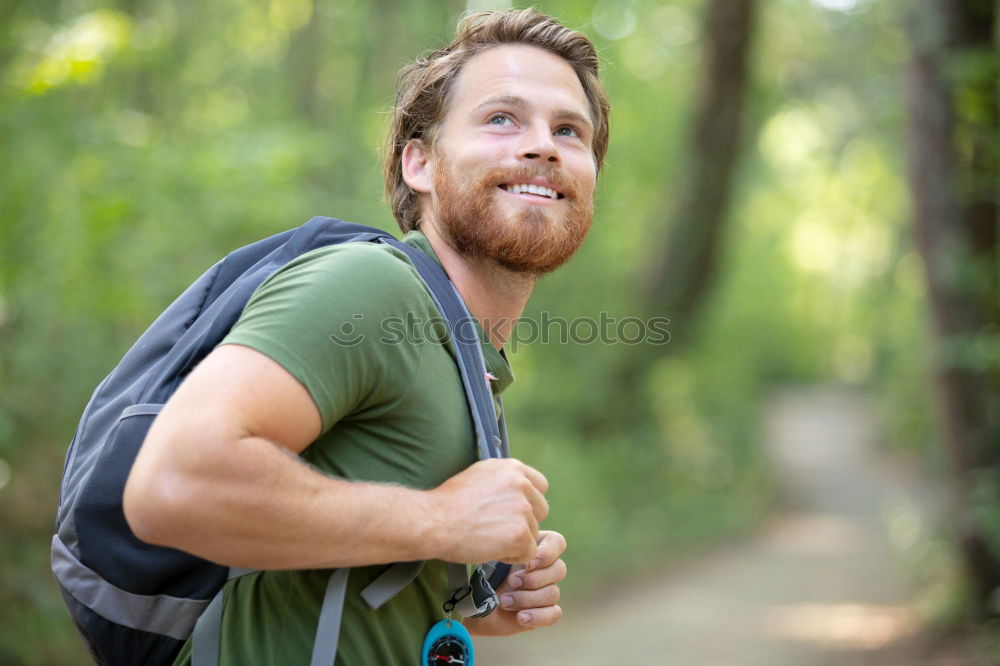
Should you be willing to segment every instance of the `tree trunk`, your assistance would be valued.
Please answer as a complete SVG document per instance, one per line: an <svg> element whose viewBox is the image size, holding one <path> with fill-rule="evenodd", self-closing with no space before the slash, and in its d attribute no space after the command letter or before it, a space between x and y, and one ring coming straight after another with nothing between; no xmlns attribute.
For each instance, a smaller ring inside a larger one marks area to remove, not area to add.
<svg viewBox="0 0 1000 666"><path fill-rule="evenodd" d="M740 151L749 54L756 0L709 0L703 26L704 51L700 87L689 124L691 129L684 171L687 175L663 210L669 210L667 233L652 241L653 251L641 288L647 312L672 318L672 347L689 339L713 282L720 249L724 236L733 177Z"/></svg>
<svg viewBox="0 0 1000 666"><path fill-rule="evenodd" d="M648 403L634 398L644 387L650 362L663 353L675 353L690 339L713 282L720 247L724 239L728 204L740 151L750 52L757 5L756 0L709 0L702 24L703 51L698 93L688 123L689 130L682 171L686 176L662 206L665 232L649 239L650 250L637 290L640 306L646 315L670 318L670 342L667 346L624 345L609 381L612 395L617 396L607 411L619 415L611 424L592 413L579 416L586 437L610 428L652 422Z"/></svg>
<svg viewBox="0 0 1000 666"><path fill-rule="evenodd" d="M994 29L997 8L991 0L922 0L912 8L910 31L913 55L908 72L909 141L909 174L917 242L925 264L936 348L935 383L953 477L953 524L971 584L976 611L981 615L999 612L989 608L989 596L1000 589L1000 535L988 533L987 516L1000 510L1000 373L996 360L977 351L997 341L1000 323L998 232L998 108L995 86L996 75Z"/></svg>

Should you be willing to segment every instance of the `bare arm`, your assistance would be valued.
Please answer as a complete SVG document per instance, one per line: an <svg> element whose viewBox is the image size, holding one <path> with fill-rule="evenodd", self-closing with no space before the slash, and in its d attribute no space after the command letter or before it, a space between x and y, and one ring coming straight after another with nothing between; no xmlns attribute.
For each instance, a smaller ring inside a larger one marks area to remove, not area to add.
<svg viewBox="0 0 1000 666"><path fill-rule="evenodd" d="M495 559L527 563L534 555L539 522L547 513L545 477L517 460L480 462L431 491L419 491L386 484L351 482L332 478L306 465L295 456L313 442L321 431L321 416L305 388L281 366L258 351L236 345L218 347L188 376L155 421L136 460L125 488L124 508L127 521L141 540L177 548L229 566L265 569L339 567L437 558L465 562Z"/></svg>

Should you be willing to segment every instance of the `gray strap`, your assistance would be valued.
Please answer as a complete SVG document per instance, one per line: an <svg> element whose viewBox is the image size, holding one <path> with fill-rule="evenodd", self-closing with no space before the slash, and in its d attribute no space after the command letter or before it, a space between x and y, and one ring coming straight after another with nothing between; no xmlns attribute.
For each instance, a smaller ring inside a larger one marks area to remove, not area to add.
<svg viewBox="0 0 1000 666"><path fill-rule="evenodd" d="M216 595L196 623L192 636L192 651L191 662L192 666L217 666L220 658L221 634L221 626L223 606L224 586Z"/></svg>
<svg viewBox="0 0 1000 666"><path fill-rule="evenodd" d="M424 565L423 561L395 563L361 591L360 595L372 609L377 609L394 596L417 577Z"/></svg>
<svg viewBox="0 0 1000 666"><path fill-rule="evenodd" d="M318 623L311 659L310 666L333 666L336 656L339 639L339 633L348 580L349 568L336 569L331 575L326 590Z"/></svg>
<svg viewBox="0 0 1000 666"><path fill-rule="evenodd" d="M452 594L464 587L469 585L468 565L448 562L446 565L449 588Z"/></svg>
<svg viewBox="0 0 1000 666"><path fill-rule="evenodd" d="M449 593L451 596L449 601L454 603L453 609L448 609L446 603L446 610L452 610L461 617L466 616L462 611L468 609L461 604L471 595L471 587L469 583L468 565L449 562L446 565Z"/></svg>
<svg viewBox="0 0 1000 666"><path fill-rule="evenodd" d="M168 595L142 595L128 592L113 585L77 559L61 537L55 535L52 540L51 563L55 578L65 591L78 601L99 615L115 623L145 632L165 635L178 640L186 640L191 634L196 622L211 601L175 597Z"/></svg>
<svg viewBox="0 0 1000 666"><path fill-rule="evenodd" d="M217 666L220 660L223 602L225 586L222 587L196 622L192 636L192 666ZM237 568L229 568L228 575L228 581L253 572L256 570Z"/></svg>

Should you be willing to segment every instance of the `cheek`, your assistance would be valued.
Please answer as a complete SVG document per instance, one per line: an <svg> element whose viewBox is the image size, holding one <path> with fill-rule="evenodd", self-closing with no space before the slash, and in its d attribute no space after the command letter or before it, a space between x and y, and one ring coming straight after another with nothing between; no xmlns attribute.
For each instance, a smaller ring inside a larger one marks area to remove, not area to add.
<svg viewBox="0 0 1000 666"><path fill-rule="evenodd" d="M596 166L592 160L587 160L574 171L578 181L581 185L581 190L592 194L596 187Z"/></svg>
<svg viewBox="0 0 1000 666"><path fill-rule="evenodd" d="M483 134L468 142L455 153L456 162L461 162L471 165L477 165L487 168L496 166L511 154L515 145L510 136L491 134Z"/></svg>

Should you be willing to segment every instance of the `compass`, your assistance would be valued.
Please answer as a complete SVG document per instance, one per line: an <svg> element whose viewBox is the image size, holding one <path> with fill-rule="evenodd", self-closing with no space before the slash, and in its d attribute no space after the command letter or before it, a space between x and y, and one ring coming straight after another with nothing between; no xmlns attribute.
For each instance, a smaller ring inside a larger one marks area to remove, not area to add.
<svg viewBox="0 0 1000 666"><path fill-rule="evenodd" d="M436 623L430 630L425 638L422 651L423 659L421 663L425 666L473 666L474 660L474 652L471 637L461 622L448 619Z"/></svg>

